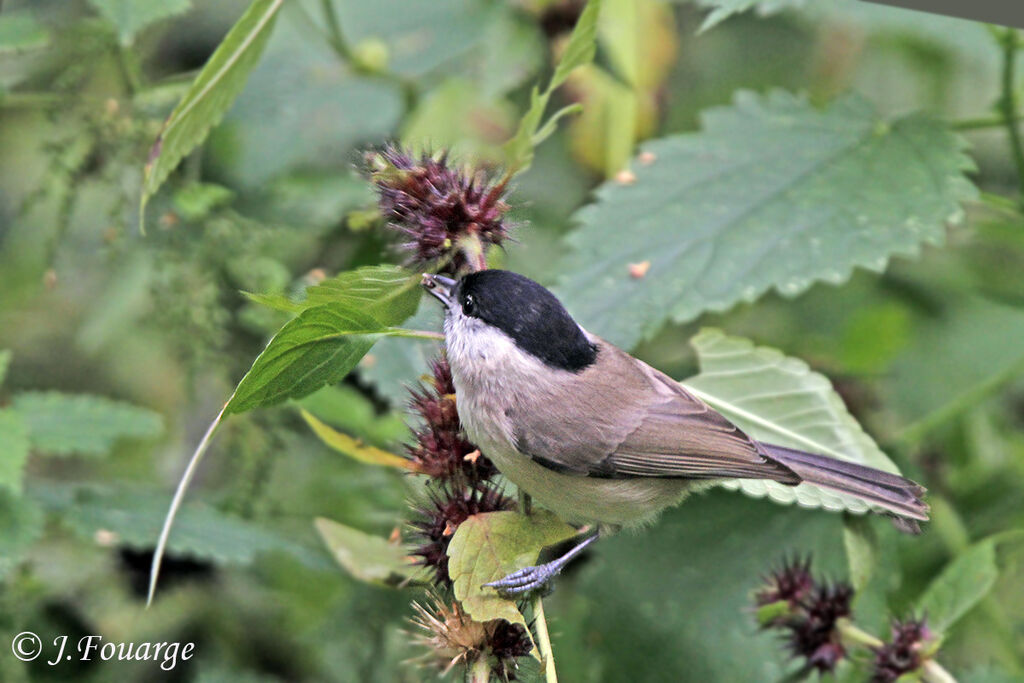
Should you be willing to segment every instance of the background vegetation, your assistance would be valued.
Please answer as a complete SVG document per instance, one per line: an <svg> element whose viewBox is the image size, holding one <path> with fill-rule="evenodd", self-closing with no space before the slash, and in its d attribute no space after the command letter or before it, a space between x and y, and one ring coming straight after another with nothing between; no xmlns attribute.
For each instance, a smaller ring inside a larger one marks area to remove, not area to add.
<svg viewBox="0 0 1024 683"><path fill-rule="evenodd" d="M409 593L363 583L339 569L312 526L321 516L384 538L406 519L410 478L338 455L312 433L293 403L235 415L220 429L171 537L157 600L143 611L151 552L184 462L245 372L289 316L248 300L241 291L293 296L334 273L403 258L380 223L371 184L356 171L361 151L394 138L482 165L529 161L534 141L501 149L519 128L534 84L547 85L583 4L542 0L353 1L5 0L0 11L0 350L0 638L30 629L44 636L100 634L109 641L194 640L197 656L172 674L182 680L415 680L436 675L404 662L420 653L408 638ZM883 636L890 615L909 616L926 604L943 617L942 663L964 682L1012 681L1024 676L1024 587L1018 531L1024 524L1024 208L1016 32L856 2L604 0L594 63L577 68L551 96L548 114L577 101L510 187L516 241L492 261L554 286L583 324L680 379L699 370L690 338L708 324L801 359L830 379L852 413L905 473L928 485L935 518L921 537L902 537L879 519L854 534L841 517L719 490L694 499L642 534L611 537L573 566L545 604L563 680L775 680L796 668L750 613L750 593L785 553L812 553L817 571L845 579L853 562L858 623ZM427 371L432 342L394 339L379 343L346 380L301 400L304 407L334 428L397 453L408 438L404 387ZM0 644L0 680L151 679L153 663L21 664ZM439 313L426 304L406 326L436 329Z"/></svg>

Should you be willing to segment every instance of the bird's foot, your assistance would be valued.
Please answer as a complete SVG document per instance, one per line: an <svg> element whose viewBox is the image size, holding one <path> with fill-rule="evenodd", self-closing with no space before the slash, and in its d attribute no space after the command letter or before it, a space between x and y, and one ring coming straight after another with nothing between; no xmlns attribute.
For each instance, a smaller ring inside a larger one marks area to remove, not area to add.
<svg viewBox="0 0 1024 683"><path fill-rule="evenodd" d="M541 590L543 595L547 595L553 589L552 579L559 574L564 565L556 560L545 564L526 567L497 580L483 585L494 588L504 597L518 598Z"/></svg>
<svg viewBox="0 0 1024 683"><path fill-rule="evenodd" d="M544 564L523 568L495 581L483 585L494 588L503 596L517 598L541 590L545 596L552 590L551 582L572 559L599 537L596 533L580 542L559 558Z"/></svg>

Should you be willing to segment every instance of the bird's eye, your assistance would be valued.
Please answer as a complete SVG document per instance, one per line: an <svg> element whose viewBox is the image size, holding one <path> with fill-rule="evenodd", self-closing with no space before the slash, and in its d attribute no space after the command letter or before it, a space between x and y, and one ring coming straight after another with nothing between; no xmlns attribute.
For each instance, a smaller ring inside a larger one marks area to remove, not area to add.
<svg viewBox="0 0 1024 683"><path fill-rule="evenodd" d="M473 295L467 295L463 298L462 309L465 316L474 316L477 310L477 305Z"/></svg>

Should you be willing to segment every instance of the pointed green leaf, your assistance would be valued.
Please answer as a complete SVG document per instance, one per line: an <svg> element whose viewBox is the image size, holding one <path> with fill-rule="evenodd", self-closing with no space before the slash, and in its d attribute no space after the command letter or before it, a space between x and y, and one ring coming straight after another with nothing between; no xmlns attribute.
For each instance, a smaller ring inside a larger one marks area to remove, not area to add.
<svg viewBox="0 0 1024 683"><path fill-rule="evenodd" d="M500 597L494 589L482 586L518 570L534 564L543 548L575 536L576 530L545 510L527 516L511 510L472 515L459 525L449 544L449 574L454 584L454 593L468 614L477 621L484 622L499 618L526 626L525 620L513 601Z"/></svg>
<svg viewBox="0 0 1024 683"><path fill-rule="evenodd" d="M205 139L211 127L219 122L244 86L248 75L257 62L269 38L277 13L285 0L255 0L225 37L167 120L150 153L150 158L145 167L140 207L140 221L144 220L145 206L181 160Z"/></svg>
<svg viewBox="0 0 1024 683"><path fill-rule="evenodd" d="M598 23L600 12L601 0L589 0L586 7L581 14L574 28L564 52L555 70L548 88L549 93L563 84L573 70L592 61L596 52Z"/></svg>
<svg viewBox="0 0 1024 683"><path fill-rule="evenodd" d="M345 377L373 345L376 336L385 333L386 327L371 316L351 307L336 303L318 306L306 310L279 330L239 383L226 409L227 414L244 412L250 409L278 404L289 398L301 398L328 384L336 383Z"/></svg>
<svg viewBox="0 0 1024 683"><path fill-rule="evenodd" d="M190 0L89 0L90 4L117 30L120 42L124 45L130 45L139 31L151 24L166 18L186 12L191 8Z"/></svg>
<svg viewBox="0 0 1024 683"><path fill-rule="evenodd" d="M28 427L19 413L9 409L0 410L0 487L6 488L15 493L21 494L25 463L28 457L30 448Z"/></svg>
<svg viewBox="0 0 1024 683"><path fill-rule="evenodd" d="M839 284L858 266L881 272L893 254L915 255L924 243L941 244L947 224L963 219L962 202L977 195L964 173L973 164L962 152L963 143L946 125L917 114L887 121L863 98L847 95L820 112L803 99L778 91L765 96L740 92L733 105L705 112L702 131L661 139L645 146L645 158L634 166L635 182L608 182L597 191L598 201L576 214L580 227L568 236L572 250L559 269L564 275L556 291L582 325L626 349L651 336L669 319L682 323L708 311L722 311L742 301L753 301L774 287L786 296L798 295L817 281ZM649 263L645 276L634 278L630 264Z"/></svg>
<svg viewBox="0 0 1024 683"><path fill-rule="evenodd" d="M408 550L398 543L392 543L386 539L368 534L325 518L317 518L314 523L317 531L339 565L355 578L367 582L395 586L422 572L422 567L414 564L409 555Z"/></svg>
<svg viewBox="0 0 1024 683"><path fill-rule="evenodd" d="M387 324L399 324L415 313L422 291L419 285L421 276L397 266L381 265L360 268L338 274L306 289L304 299L296 300L277 294L257 294L245 293L246 297L255 302L280 311L294 313L316 306L331 303L340 303L370 314Z"/></svg>
<svg viewBox="0 0 1024 683"><path fill-rule="evenodd" d="M107 454L120 439L145 439L158 437L163 431L163 423L160 415L152 411L126 403L89 395L69 395L56 392L27 392L16 395L13 402L13 410L19 414L29 429L31 446L34 450L53 455L69 455L74 454L98 456Z"/></svg>
<svg viewBox="0 0 1024 683"><path fill-rule="evenodd" d="M986 596L995 584L999 574L996 555L997 538L988 538L968 548L947 565L940 574L927 588L918 603L918 610L927 617L930 627L940 634L945 632L958 620Z"/></svg>
<svg viewBox="0 0 1024 683"><path fill-rule="evenodd" d="M826 377L813 371L801 360L786 356L774 349L754 346L749 340L724 335L720 330L704 330L692 340L700 362L701 373L683 382L685 387L720 412L755 439L834 457L896 473L897 468L849 413ZM861 513L870 510L869 504L856 497L827 490L805 482L793 487L765 480L741 479L724 482L722 486L757 497L767 496L775 502Z"/></svg>
<svg viewBox="0 0 1024 683"><path fill-rule="evenodd" d="M302 417L321 441L334 450L364 464L392 467L407 470L414 469L414 464L411 460L379 448L365 445L348 435L339 432L321 421L305 410L300 410Z"/></svg>

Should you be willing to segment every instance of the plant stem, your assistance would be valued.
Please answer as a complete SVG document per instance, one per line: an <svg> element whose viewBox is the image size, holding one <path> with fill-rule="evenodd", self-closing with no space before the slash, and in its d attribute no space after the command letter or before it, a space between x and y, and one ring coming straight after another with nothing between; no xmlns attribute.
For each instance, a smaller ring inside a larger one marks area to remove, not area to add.
<svg viewBox="0 0 1024 683"><path fill-rule="evenodd" d="M344 37L332 0L321 0L321 7L328 30L328 40L333 48L344 61L351 63L356 63L355 56Z"/></svg>
<svg viewBox="0 0 1024 683"><path fill-rule="evenodd" d="M467 683L489 683L490 679L490 663L486 657L480 657L466 670L466 679Z"/></svg>
<svg viewBox="0 0 1024 683"><path fill-rule="evenodd" d="M547 626L541 597L538 595L533 600L534 614L539 647L545 670L545 677L546 683L557 683L557 675L550 638Z"/></svg>
<svg viewBox="0 0 1024 683"><path fill-rule="evenodd" d="M993 128L1002 127L1007 124L1005 118L1002 114L964 119L950 122L950 127L954 130L963 132ZM1017 124L1024 122L1024 116L1018 115L1014 119Z"/></svg>
<svg viewBox="0 0 1024 683"><path fill-rule="evenodd" d="M1021 194L1020 201L1024 207L1024 143L1022 139L1018 123L1016 88L1016 59L1019 46L1016 29L1006 29L1002 36L1003 50L1002 93L999 103L999 107L1010 139L1014 162L1016 167Z"/></svg>

